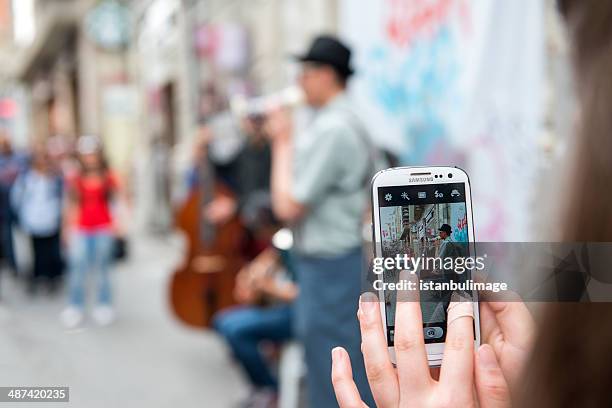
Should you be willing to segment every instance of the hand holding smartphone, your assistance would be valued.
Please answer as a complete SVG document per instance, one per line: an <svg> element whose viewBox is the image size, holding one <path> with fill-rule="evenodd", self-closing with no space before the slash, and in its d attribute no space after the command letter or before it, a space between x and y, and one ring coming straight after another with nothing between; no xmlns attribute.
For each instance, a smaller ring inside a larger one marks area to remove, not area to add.
<svg viewBox="0 0 612 408"><path fill-rule="evenodd" d="M474 336L473 318L462 315L462 309L469 307L469 303L459 303L460 307L451 307L448 314L448 342L454 344L445 351L439 379L432 381L422 333L421 307L419 302L401 302L397 304L396 367L391 364L387 350L381 315L378 308L378 299L371 292L361 296L358 314L361 330L363 355L371 389L377 406L392 407L406 406L427 407L456 406L511 407L509 388L503 370L497 362L496 353L490 345L481 346L475 359L471 341ZM340 346L332 350L332 380L339 406L345 408L364 405L352 378L352 369L348 354Z"/></svg>
<svg viewBox="0 0 612 408"><path fill-rule="evenodd" d="M471 276L469 270L462 269L459 274L453 266L458 260L474 256L474 236L472 222L472 211L469 178L463 170L453 167L403 167L389 169L377 173L372 182L372 196L374 256L379 260L394 259L399 266L408 267L408 272L415 275L418 287L424 341L429 366L440 366L447 337L448 306L452 300L459 300L473 309L474 348L480 344L480 323L476 292L443 289L453 283L468 282ZM400 277L400 269L384 269L375 288L378 292L381 318L383 323L389 355L394 364L397 360L394 345L396 320L403 317L397 315L396 305L398 292L393 285L403 281Z"/></svg>

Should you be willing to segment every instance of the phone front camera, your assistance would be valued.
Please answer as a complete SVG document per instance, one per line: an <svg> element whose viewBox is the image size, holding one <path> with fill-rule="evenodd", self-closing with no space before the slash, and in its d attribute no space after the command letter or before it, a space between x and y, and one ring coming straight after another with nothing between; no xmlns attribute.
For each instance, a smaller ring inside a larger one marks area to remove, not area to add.
<svg viewBox="0 0 612 408"><path fill-rule="evenodd" d="M451 174L450 172L448 175L448 178L452 178L453 176L452 172Z"/></svg>

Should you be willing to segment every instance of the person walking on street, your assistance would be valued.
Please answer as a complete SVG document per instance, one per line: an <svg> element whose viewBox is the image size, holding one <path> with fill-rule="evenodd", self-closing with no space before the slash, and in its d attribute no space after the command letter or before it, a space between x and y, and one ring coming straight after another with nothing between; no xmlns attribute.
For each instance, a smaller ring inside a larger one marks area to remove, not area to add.
<svg viewBox="0 0 612 408"><path fill-rule="evenodd" d="M295 238L295 266L300 290L296 306L296 333L304 344L307 375L308 402L310 407L331 407L337 404L330 381L331 365L329 354L334 346L343 345L351 356L356 383L365 402L372 402L361 353L359 328L355 314L361 289L363 217L367 201L367 185L375 170L373 149L363 125L352 109L345 91L347 81L353 71L350 66L351 50L333 36L321 36L315 39L307 54L297 57L302 64L300 84L304 91L306 101L315 111L313 119L304 132L293 137L292 124L287 112L280 110L273 112L268 119L267 130L272 142L272 164L271 191L273 208L277 217L293 226Z"/></svg>

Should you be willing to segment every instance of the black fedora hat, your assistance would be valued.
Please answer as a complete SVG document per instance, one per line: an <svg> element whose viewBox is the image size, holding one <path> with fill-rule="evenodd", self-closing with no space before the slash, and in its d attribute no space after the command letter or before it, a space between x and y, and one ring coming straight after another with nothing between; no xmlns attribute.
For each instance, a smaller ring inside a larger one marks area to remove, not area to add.
<svg viewBox="0 0 612 408"><path fill-rule="evenodd" d="M442 225L438 230L438 231L445 232L449 235L452 233L452 229L450 225L448 224L442 224Z"/></svg>
<svg viewBox="0 0 612 408"><path fill-rule="evenodd" d="M296 59L303 62L313 62L332 66L340 74L346 78L353 74L353 70L350 65L351 51L348 47L336 38L328 35L323 35L315 38L306 54L295 56Z"/></svg>

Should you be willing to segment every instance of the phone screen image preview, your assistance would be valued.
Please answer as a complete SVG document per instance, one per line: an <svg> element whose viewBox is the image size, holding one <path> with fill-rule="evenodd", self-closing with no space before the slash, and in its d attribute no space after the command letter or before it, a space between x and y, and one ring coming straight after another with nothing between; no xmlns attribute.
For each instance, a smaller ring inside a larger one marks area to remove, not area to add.
<svg viewBox="0 0 612 408"><path fill-rule="evenodd" d="M387 186L378 188L379 218L382 256L386 258L406 255L410 257L439 258L469 256L468 214L465 199L465 185L461 183L449 183L411 186ZM438 291L429 290L420 292L425 344L446 342L446 311L452 293L448 291ZM416 271L421 282L443 282L452 279L456 281L470 279L470 274L468 270L459 275L453 271L447 271L437 265L429 265ZM388 346L394 346L394 334L395 310L397 291L384 291ZM384 270L383 275L383 282L399 282L399 270ZM450 226L450 234L440 233L440 228L448 231Z"/></svg>

